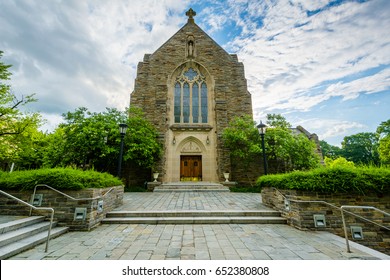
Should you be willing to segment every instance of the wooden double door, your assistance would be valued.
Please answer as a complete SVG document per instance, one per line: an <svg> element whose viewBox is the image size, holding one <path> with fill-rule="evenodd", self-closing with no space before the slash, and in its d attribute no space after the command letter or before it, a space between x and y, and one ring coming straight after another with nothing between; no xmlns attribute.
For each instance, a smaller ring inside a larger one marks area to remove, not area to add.
<svg viewBox="0 0 390 280"><path fill-rule="evenodd" d="M202 179L202 157L200 156L181 156L180 159L180 180L183 181L201 181Z"/></svg>

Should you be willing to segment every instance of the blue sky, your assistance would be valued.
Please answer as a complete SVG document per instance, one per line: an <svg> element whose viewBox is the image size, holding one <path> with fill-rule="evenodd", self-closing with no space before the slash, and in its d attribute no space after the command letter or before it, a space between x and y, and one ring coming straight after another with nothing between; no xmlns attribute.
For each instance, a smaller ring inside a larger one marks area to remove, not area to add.
<svg viewBox="0 0 390 280"><path fill-rule="evenodd" d="M29 111L39 111L47 121L43 129L53 129L61 120L61 114L84 105L92 111L103 111L107 106L122 109L129 106L129 95L133 89L137 63L142 60L145 53L152 53L187 22L186 12L191 6L196 12L195 22L229 53L236 53L245 66L248 88L252 95L254 117L256 121L264 120L267 113L280 113L294 126L301 125L332 145L340 145L344 136L362 132L374 132L381 122L390 119L390 0L339 0L335 1L327 0L233 0L229 1L129 0L107 1L99 0L69 1L5 0L0 2L0 50L4 51L3 61L13 65L12 87L16 95L35 93L40 102L29 105Z"/></svg>

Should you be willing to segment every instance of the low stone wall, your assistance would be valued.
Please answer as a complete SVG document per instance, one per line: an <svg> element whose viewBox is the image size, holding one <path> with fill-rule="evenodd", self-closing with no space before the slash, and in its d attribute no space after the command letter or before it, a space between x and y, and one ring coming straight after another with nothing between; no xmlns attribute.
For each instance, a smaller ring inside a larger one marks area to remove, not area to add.
<svg viewBox="0 0 390 280"><path fill-rule="evenodd" d="M345 237L340 210L331 206L321 203L316 203L294 202L294 200L305 201L325 201L338 207L343 205L356 206L373 206L390 214L390 196L379 196L375 194L357 195L359 194L328 194L298 191L294 190L277 190L273 188L263 188L261 192L262 196L262 200L265 205L280 211L287 220L289 225L293 226L302 230L324 230L332 232L341 237ZM390 231L358 218L350 214L344 214L347 227L348 239L384 253L390 255ZM366 218L386 227L390 227L390 217L382 214L376 211L364 209L345 209L348 211ZM352 238L351 229L354 226L361 227L363 232L363 239L360 240ZM313 215L325 215L325 227L315 227ZM289 199L289 204L286 208L285 197Z"/></svg>
<svg viewBox="0 0 390 280"><path fill-rule="evenodd" d="M124 186L117 186L112 188L97 188L74 191L64 191L62 192L76 199L74 200L47 188L39 187L36 192L35 201L41 200L40 207L49 207L54 208L55 212L54 219L62 226L67 226L72 230L89 230L98 225L108 212L123 204L123 200ZM0 194L0 215L29 215L30 208L19 203L14 200ZM8 191L6 192L24 201L31 203L31 198L34 191ZM46 211L39 211L33 210L32 215L51 215Z"/></svg>

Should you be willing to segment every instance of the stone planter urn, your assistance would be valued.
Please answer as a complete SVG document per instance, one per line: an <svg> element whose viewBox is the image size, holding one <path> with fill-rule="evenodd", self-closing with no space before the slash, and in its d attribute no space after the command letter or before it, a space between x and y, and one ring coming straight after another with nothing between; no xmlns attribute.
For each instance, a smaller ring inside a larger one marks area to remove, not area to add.
<svg viewBox="0 0 390 280"><path fill-rule="evenodd" d="M230 173L226 172L223 173L225 180L225 182L229 182L229 179Z"/></svg>
<svg viewBox="0 0 390 280"><path fill-rule="evenodd" d="M153 175L154 181L152 182L157 182L157 181L159 174L158 172L154 172Z"/></svg>

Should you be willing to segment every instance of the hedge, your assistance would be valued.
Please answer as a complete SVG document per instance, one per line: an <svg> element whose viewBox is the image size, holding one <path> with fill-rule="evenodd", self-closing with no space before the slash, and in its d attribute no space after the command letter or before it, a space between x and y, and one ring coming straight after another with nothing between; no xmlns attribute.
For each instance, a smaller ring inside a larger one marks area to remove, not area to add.
<svg viewBox="0 0 390 280"><path fill-rule="evenodd" d="M335 167L333 168L320 168L309 171L296 171L289 173L263 176L259 177L256 183L260 188L267 187L273 187L279 189L291 189L324 193L352 193L363 194L367 193L390 194L390 169L386 168L366 167Z"/></svg>
<svg viewBox="0 0 390 280"><path fill-rule="evenodd" d="M67 168L56 168L54 169L43 169L23 171L15 171L11 173L0 172L0 189L5 190L31 190L38 184L45 184L57 189L77 190L88 188L102 188L122 185L123 183L117 178L107 173L102 173L90 170L85 171Z"/></svg>

